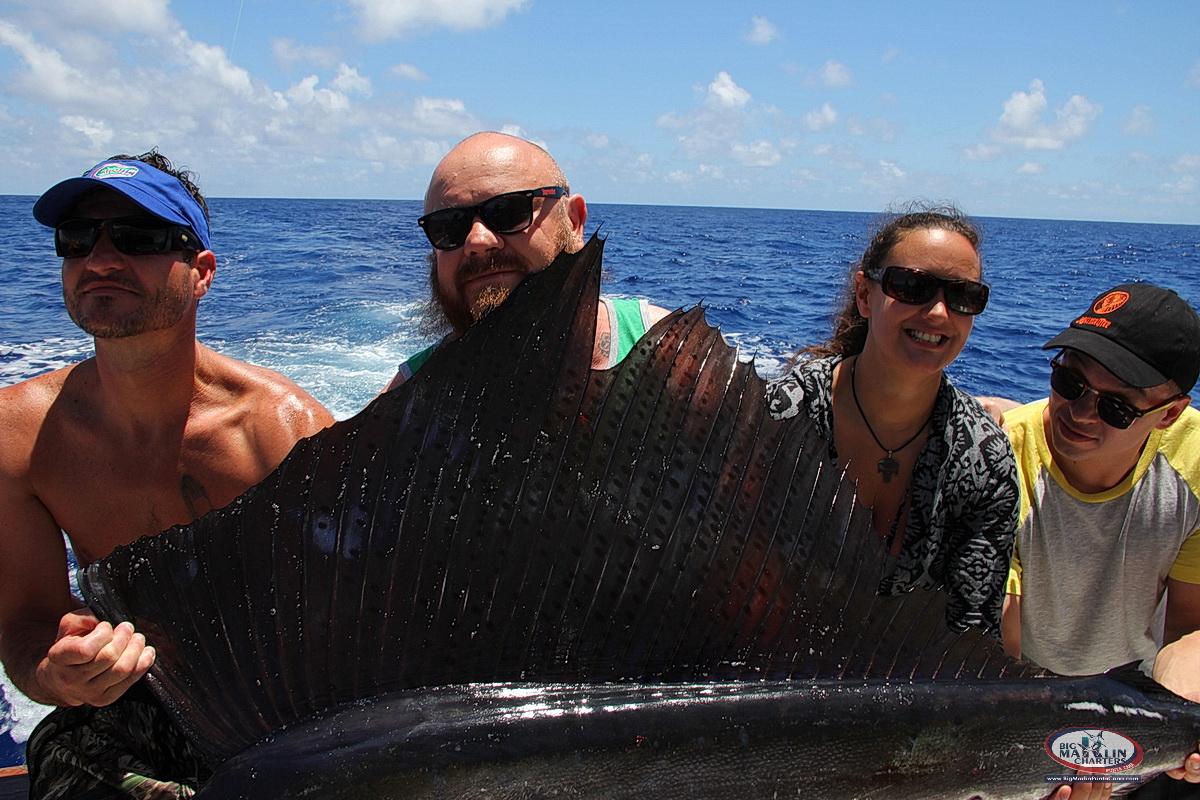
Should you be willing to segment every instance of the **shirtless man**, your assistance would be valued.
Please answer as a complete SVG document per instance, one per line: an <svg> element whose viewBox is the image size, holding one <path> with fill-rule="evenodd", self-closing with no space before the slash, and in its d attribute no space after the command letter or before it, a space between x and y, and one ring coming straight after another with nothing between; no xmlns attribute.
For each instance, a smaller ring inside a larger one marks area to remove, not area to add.
<svg viewBox="0 0 1200 800"><path fill-rule="evenodd" d="M475 133L454 147L436 167L424 199L425 215L418 220L433 247L430 259L429 329L446 335L446 341L460 336L487 311L499 305L525 276L545 269L561 252L577 252L583 245L587 206L581 194L571 194L563 171L544 149L518 137L492 132ZM667 314L667 310L638 301L602 298L597 320L593 369L607 369L619 362L647 328ZM418 370L438 344L407 359L385 390L396 388Z"/></svg>
<svg viewBox="0 0 1200 800"><path fill-rule="evenodd" d="M215 267L204 200L188 173L175 171L162 155L154 151L138 157L118 156L48 190L33 207L36 220L55 229L65 302L72 320L95 339L95 357L0 390L0 516L6 521L0 540L0 657L12 682L34 701L59 706L35 732L30 744L30 773L36 796L72 796L93 785L56 786L62 778L47 773L61 769L54 730L77 727L81 718L119 700L154 664L154 649L131 625L102 623L70 594L64 531L82 568L123 544L190 521L229 502L270 473L298 441L332 423L332 416L315 400L281 375L222 356L196 341L197 304L213 283ZM127 784L153 779L134 766L107 778ZM116 770L116 756L101 748L99 772ZM55 782L56 794L38 781ZM43 759L59 766L41 769Z"/></svg>

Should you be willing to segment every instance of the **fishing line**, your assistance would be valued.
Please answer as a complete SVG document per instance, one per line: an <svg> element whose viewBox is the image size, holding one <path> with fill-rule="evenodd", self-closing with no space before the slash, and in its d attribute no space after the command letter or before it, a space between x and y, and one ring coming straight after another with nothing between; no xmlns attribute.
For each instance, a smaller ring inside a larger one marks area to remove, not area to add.
<svg viewBox="0 0 1200 800"><path fill-rule="evenodd" d="M238 14L235 23L235 29L229 53L229 60L232 62L240 25L240 20L245 0L240 0Z"/></svg>

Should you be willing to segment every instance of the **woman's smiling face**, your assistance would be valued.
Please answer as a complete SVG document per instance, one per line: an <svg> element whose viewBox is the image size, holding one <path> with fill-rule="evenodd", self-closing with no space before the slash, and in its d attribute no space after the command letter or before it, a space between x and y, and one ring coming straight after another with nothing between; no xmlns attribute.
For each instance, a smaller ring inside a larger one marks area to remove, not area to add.
<svg viewBox="0 0 1200 800"><path fill-rule="evenodd" d="M924 305L909 305L886 296L880 285L860 272L856 277L856 294L860 313L869 320L865 349L880 348L882 354L920 371L939 372L952 362L961 351L972 329L973 316L948 310L941 289ZM936 228L911 231L903 235L889 253L883 265L915 268L945 279L964 279L978 281L981 275L980 259L970 241L959 233Z"/></svg>

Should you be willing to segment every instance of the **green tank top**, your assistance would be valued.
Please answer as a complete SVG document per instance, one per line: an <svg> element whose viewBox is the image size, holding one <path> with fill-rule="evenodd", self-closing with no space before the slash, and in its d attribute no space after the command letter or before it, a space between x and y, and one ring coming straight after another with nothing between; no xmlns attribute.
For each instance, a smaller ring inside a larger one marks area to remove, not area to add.
<svg viewBox="0 0 1200 800"><path fill-rule="evenodd" d="M615 358L611 360L610 368L625 358L636 343L647 330L649 318L647 300L632 298L609 298L601 297L601 301L610 314L610 321L615 318L616 336L611 337L615 344ZM409 380L425 363L442 342L438 342L418 352L399 365L399 371L405 381Z"/></svg>

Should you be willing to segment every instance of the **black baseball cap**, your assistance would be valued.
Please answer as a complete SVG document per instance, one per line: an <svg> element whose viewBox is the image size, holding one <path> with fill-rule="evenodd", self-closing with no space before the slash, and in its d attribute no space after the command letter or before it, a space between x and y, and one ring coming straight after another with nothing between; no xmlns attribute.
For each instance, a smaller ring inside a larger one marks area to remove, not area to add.
<svg viewBox="0 0 1200 800"><path fill-rule="evenodd" d="M1200 315L1174 291L1145 283L1131 283L1118 286L1099 295L1084 314L1072 322L1068 328L1043 345L1043 349L1071 349L1093 358L1120 380L1136 388L1148 388L1172 380L1185 395L1193 388L1200 373Z"/></svg>

